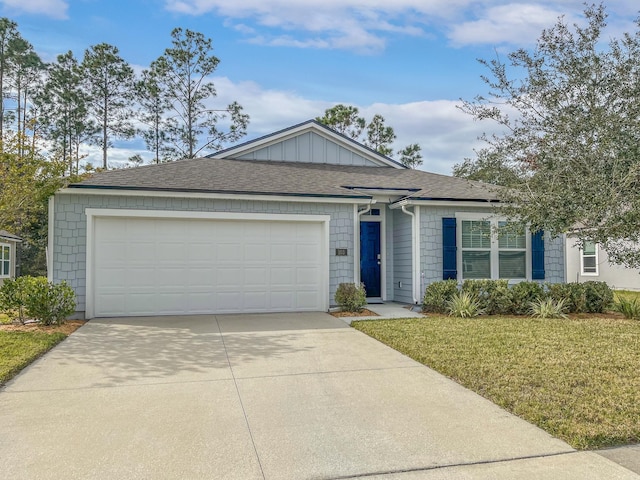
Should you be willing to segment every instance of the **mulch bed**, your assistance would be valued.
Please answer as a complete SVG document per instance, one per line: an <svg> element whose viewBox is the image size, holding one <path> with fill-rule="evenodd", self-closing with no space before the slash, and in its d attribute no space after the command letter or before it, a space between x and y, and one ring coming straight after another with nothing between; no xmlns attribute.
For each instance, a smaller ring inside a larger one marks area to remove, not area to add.
<svg viewBox="0 0 640 480"><path fill-rule="evenodd" d="M84 320L67 320L66 322L60 325L43 326L37 323L29 323L24 325L16 324L0 324L0 331L18 331L37 332L54 333L59 332L68 335L72 333L87 322Z"/></svg>

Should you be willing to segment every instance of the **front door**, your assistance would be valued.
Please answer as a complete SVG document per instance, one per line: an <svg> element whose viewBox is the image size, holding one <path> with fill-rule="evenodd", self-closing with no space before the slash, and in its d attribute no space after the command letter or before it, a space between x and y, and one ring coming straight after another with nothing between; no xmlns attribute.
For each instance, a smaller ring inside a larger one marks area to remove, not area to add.
<svg viewBox="0 0 640 480"><path fill-rule="evenodd" d="M360 263L361 281L364 283L367 297L381 297L381 264L380 229L380 222L360 222Z"/></svg>

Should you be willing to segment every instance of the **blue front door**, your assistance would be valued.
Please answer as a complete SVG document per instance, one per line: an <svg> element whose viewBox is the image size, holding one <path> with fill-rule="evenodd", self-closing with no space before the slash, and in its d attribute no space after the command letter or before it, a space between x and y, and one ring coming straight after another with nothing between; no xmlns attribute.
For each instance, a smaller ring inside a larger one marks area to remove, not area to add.
<svg viewBox="0 0 640 480"><path fill-rule="evenodd" d="M380 222L360 222L360 263L361 281L364 283L367 297L381 297L381 258L380 235Z"/></svg>

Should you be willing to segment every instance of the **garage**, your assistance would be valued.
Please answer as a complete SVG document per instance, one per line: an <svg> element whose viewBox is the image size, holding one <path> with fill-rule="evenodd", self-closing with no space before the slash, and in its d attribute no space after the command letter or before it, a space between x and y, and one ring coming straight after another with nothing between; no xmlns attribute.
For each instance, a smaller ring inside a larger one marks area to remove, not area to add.
<svg viewBox="0 0 640 480"><path fill-rule="evenodd" d="M199 214L192 212L104 211L87 209L88 232L87 273L87 317L101 317L302 311L319 311L328 309L328 247L327 243L328 217L323 216L210 213Z"/></svg>

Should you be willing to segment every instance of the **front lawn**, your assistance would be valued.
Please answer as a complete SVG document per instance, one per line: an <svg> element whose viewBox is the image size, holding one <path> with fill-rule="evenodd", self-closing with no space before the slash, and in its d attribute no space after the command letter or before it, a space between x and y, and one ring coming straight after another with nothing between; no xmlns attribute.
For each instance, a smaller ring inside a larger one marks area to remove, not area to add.
<svg viewBox="0 0 640 480"><path fill-rule="evenodd" d="M61 341L66 338L67 334L59 332L55 332L49 333L41 331L24 331L0 330L0 385L2 385L14 376L23 368L57 344Z"/></svg>
<svg viewBox="0 0 640 480"><path fill-rule="evenodd" d="M535 424L579 449L588 449L640 442L640 322L633 320L598 318L555 320L508 317L482 317L470 319L434 316L416 319L353 322L353 326L399 351L453 379L511 412Z"/></svg>

